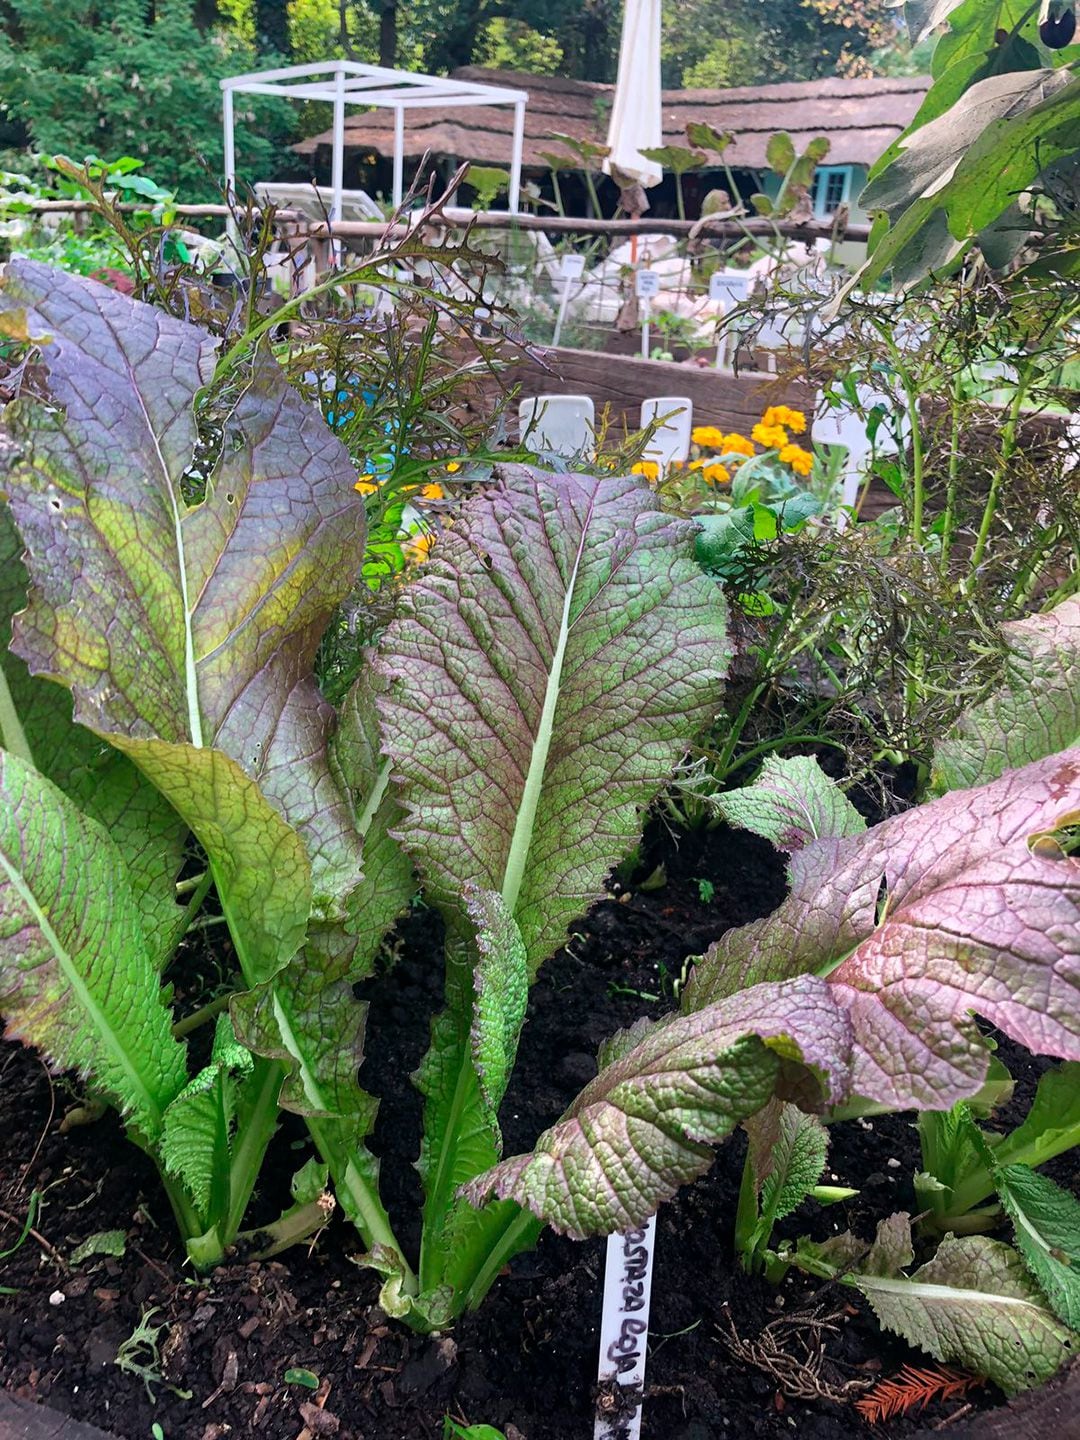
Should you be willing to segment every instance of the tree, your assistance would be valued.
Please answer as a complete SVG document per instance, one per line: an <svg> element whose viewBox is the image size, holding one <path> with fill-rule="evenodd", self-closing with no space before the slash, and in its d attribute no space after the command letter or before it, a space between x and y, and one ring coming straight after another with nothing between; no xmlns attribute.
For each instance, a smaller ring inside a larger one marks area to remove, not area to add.
<svg viewBox="0 0 1080 1440"><path fill-rule="evenodd" d="M0 35L0 88L5 116L21 134L22 143L47 154L64 153L79 161L91 153L110 160L127 154L143 160L148 175L188 200L218 198L223 166L220 77L254 67L255 58L234 33L217 26L206 32L198 27L194 0L159 0L151 7L139 0L6 0L10 24ZM293 119L283 105L248 97L238 109L238 148L246 172L268 174L281 164L281 148Z"/></svg>
<svg viewBox="0 0 1080 1440"><path fill-rule="evenodd" d="M871 56L894 40L898 31L889 0L725 0L722 6L711 0L666 0L664 7L664 74L668 84L709 88L816 79L833 74L871 73Z"/></svg>

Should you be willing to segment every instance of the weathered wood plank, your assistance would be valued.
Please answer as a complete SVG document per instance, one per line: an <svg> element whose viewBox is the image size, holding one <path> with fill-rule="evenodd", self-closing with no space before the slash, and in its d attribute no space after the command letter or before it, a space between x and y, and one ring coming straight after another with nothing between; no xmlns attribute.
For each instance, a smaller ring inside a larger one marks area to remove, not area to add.
<svg viewBox="0 0 1080 1440"><path fill-rule="evenodd" d="M647 399L664 396L687 396L693 403L694 425L713 425L747 434L769 404L786 404L812 415L816 398L810 387L759 374L734 376L708 368L562 348L543 350L542 361L523 356L505 371L504 382L519 387L522 398L543 394L587 394L593 398L598 418L607 404L614 424L639 429L641 403Z"/></svg>
<svg viewBox="0 0 1080 1440"><path fill-rule="evenodd" d="M59 1412L4 1391L0 1391L0 1440L116 1440L113 1436L95 1426L78 1421Z"/></svg>
<svg viewBox="0 0 1080 1440"><path fill-rule="evenodd" d="M913 1440L936 1440L942 1433L950 1440L1080 1440L1080 1362L1074 1361L1068 1370L1038 1389L1021 1394L1011 1401L990 1411L977 1413L945 1428L919 1431Z"/></svg>

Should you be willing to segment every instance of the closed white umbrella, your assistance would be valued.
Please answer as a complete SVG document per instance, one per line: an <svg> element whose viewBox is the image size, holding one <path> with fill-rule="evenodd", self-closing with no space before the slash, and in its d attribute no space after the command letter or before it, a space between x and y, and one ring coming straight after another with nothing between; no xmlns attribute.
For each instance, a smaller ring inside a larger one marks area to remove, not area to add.
<svg viewBox="0 0 1080 1440"><path fill-rule="evenodd" d="M640 148L660 148L663 144L661 89L661 0L625 0L625 5L616 91L607 140L610 154L604 161L604 170L632 180L645 187L657 184L662 176L661 165L640 155Z"/></svg>

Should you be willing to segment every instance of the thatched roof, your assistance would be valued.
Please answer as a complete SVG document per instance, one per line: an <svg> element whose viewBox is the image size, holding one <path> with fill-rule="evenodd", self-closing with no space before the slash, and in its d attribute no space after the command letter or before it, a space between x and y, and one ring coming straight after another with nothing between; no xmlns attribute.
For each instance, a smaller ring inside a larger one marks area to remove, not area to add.
<svg viewBox="0 0 1080 1440"><path fill-rule="evenodd" d="M756 169L765 166L765 148L769 135L785 129L799 147L818 134L830 139L829 163L869 165L910 123L930 83L923 77L851 79L832 77L821 80L720 90L667 90L663 95L665 143L686 145L685 123L698 120L737 136L726 157L735 169ZM542 153L559 150L550 137L555 131L604 144L614 87L597 83L471 67L456 70L453 77L529 90L524 147L524 166L547 169ZM405 155L417 159L426 152L503 167L510 161L513 107L483 107L405 112ZM385 156L393 155L393 114L388 110L352 113L346 120L347 148ZM333 142L328 130L293 147L308 156Z"/></svg>

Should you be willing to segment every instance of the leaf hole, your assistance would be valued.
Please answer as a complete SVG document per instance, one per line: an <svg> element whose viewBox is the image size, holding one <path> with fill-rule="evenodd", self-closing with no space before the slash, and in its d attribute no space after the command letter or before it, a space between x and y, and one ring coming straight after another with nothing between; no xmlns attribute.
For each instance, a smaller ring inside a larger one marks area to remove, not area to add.
<svg viewBox="0 0 1080 1440"><path fill-rule="evenodd" d="M889 900L889 890L887 877L884 873L879 882L875 905L875 925L879 926L883 924L887 916Z"/></svg>
<svg viewBox="0 0 1080 1440"><path fill-rule="evenodd" d="M52 498L49 502L51 508L58 512L62 511L62 502L56 498Z"/></svg>
<svg viewBox="0 0 1080 1440"><path fill-rule="evenodd" d="M226 502L231 505L235 503L235 495L231 492L227 492L225 496Z"/></svg>

